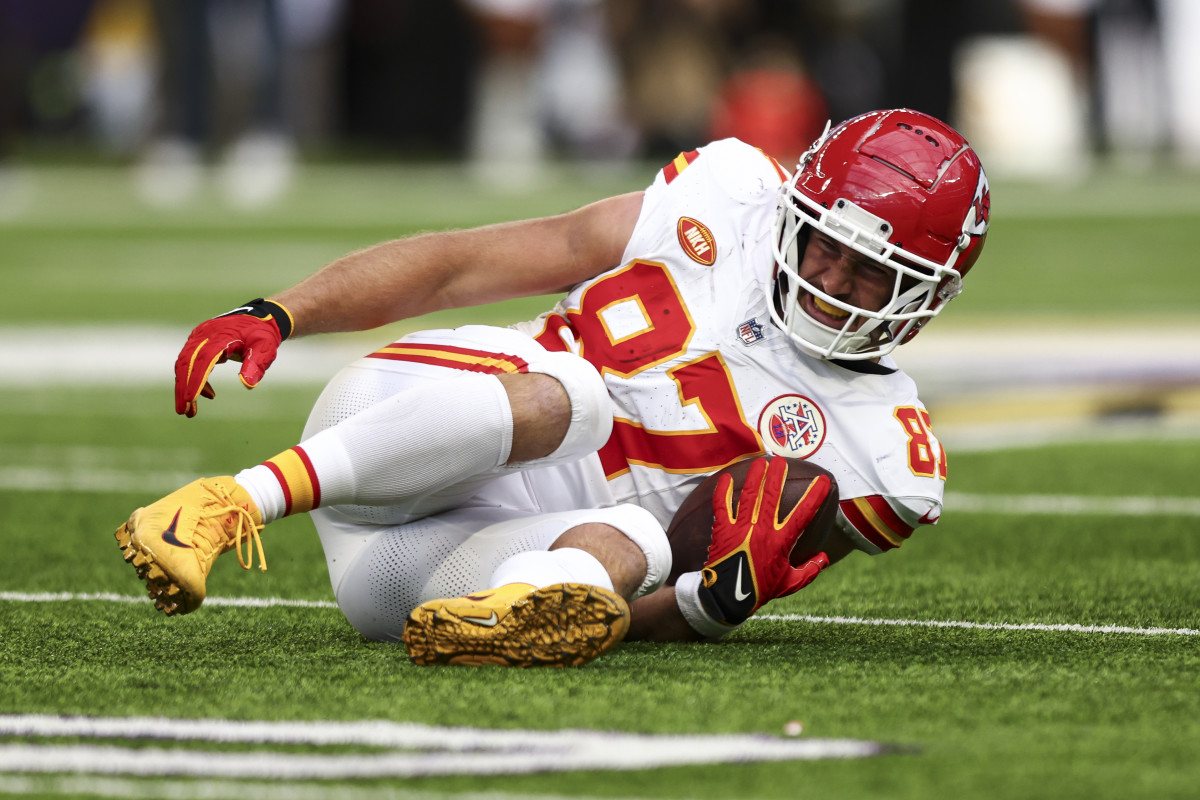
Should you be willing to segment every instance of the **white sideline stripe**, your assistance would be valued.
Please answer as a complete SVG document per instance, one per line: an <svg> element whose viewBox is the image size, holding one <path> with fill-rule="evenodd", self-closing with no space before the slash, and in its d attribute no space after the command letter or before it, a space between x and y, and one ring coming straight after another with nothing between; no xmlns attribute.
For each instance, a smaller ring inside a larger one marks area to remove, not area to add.
<svg viewBox="0 0 1200 800"><path fill-rule="evenodd" d="M94 745L0 744L0 772L304 780L334 780L456 775L493 775L597 769L628 770L697 764L739 763L869 757L885 751L879 743L847 739L796 739L753 734L695 735L653 735L591 730L498 730L442 727L384 721L246 721L202 719L60 717L44 715L0 715L0 735L28 737L76 737L96 739L139 739L271 745L352 745L391 748L388 752L323 754L262 751L237 752Z"/></svg>
<svg viewBox="0 0 1200 800"><path fill-rule="evenodd" d="M1186 497L1115 497L1068 495L1011 495L946 492L945 505L948 512L1067 515L1172 516L1200 516L1200 498ZM0 467L0 490L35 491L79 491L166 494L196 479L199 474L184 472L150 472L86 469L19 467Z"/></svg>
<svg viewBox="0 0 1200 800"><path fill-rule="evenodd" d="M819 623L882 626L950 628L990 630L1031 631L1114 634L1127 634L1149 636L1174 635L1189 636L1200 636L1200 630L1187 628L1164 628L1160 627L1144 628L1110 625L1096 625L1037 623L982 623L962 621L945 621L898 619L876 619L836 616L790 615L765 615L759 614L749 620L792 621Z"/></svg>
<svg viewBox="0 0 1200 800"><path fill-rule="evenodd" d="M338 785L318 785L288 782L214 781L189 781L41 775L33 776L0 775L0 794L19 795L57 795L69 797L91 796L129 800L601 800L581 795L546 795L512 794L500 792L448 792L416 791L387 787L373 789ZM650 800L646 798L604 798L604 800Z"/></svg>
<svg viewBox="0 0 1200 800"><path fill-rule="evenodd" d="M22 491L64 491L114 493L118 492L139 493L167 493L196 479L199 475L187 472L139 472L80 468L76 469L63 469L43 467L1 467L0 472L0 489Z"/></svg>
<svg viewBox="0 0 1200 800"><path fill-rule="evenodd" d="M943 621L865 618L844 616L785 615L759 614L747 621L797 621L813 623L913 627L928 627L997 630L1121 634L1152 636L1169 635L1200 636L1200 629L1155 627L1145 628L1111 625L1085 625L1069 623L987 623L963 621ZM23 603L68 602L111 602L131 604L149 603L146 597L122 595L111 593L38 593L0 592L0 601ZM216 606L261 608L272 607L287 607L337 609L337 604L331 601L299 600L281 598L227 597L210 597L205 600L206 605Z"/></svg>
<svg viewBox="0 0 1200 800"><path fill-rule="evenodd" d="M150 325L47 325L22 326L0 325L0 378L5 388L66 386L172 386L174 360L188 335L187 328ZM365 342L355 337L311 337L290 342L270 370L271 381L277 385L321 385L346 364L387 343L381 333L380 339ZM218 393L237 385L235 365L227 365L212 382ZM169 413L168 396L162 411Z"/></svg>
<svg viewBox="0 0 1200 800"><path fill-rule="evenodd" d="M1200 498L1184 497L1117 497L1029 494L1025 495L975 494L947 492L944 499L944 505L948 512L973 512L1019 514L1141 516L1171 515L1180 516L1200 516Z"/></svg>

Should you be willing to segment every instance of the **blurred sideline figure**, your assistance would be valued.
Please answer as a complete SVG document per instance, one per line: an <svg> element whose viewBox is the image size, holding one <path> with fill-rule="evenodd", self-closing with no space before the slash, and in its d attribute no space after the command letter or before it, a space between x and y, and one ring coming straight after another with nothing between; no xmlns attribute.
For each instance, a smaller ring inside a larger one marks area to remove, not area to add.
<svg viewBox="0 0 1200 800"><path fill-rule="evenodd" d="M153 205L174 206L189 202L203 186L208 158L221 151L215 178L224 200L236 208L253 209L269 206L290 189L296 155L294 120L305 91L284 70L301 68L305 62L290 55L329 35L337 19L341 0L154 0L152 5L158 38L160 113L157 132L143 152L134 178L140 194Z"/></svg>
<svg viewBox="0 0 1200 800"><path fill-rule="evenodd" d="M743 63L722 84L714 101L709 131L713 139L738 138L777 156L782 163L794 164L813 138L818 135L827 117L826 102L817 84L807 73L794 50L786 40L764 37L753 42Z"/></svg>
<svg viewBox="0 0 1200 800"><path fill-rule="evenodd" d="M1200 30L1200 5L1191 0L1017 0L1028 30L1063 54L1071 68L1086 106L1092 139L1088 144L1128 166L1148 166L1159 155L1172 152L1178 162L1195 167L1200 164L1200 52L1193 43Z"/></svg>
<svg viewBox="0 0 1200 800"><path fill-rule="evenodd" d="M586 162L628 158L637 140L626 121L622 106L620 79L607 34L604 3L600 0L463 0L479 33L482 51L477 70L468 139L468 162L478 178L496 186L518 188L535 184L551 153L558 149L573 159Z"/></svg>

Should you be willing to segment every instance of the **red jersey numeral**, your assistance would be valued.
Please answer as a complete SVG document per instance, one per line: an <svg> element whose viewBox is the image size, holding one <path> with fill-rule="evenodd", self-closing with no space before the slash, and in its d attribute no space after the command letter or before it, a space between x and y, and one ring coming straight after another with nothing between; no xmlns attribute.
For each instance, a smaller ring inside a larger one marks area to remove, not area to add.
<svg viewBox="0 0 1200 800"><path fill-rule="evenodd" d="M564 333L579 342L579 353L603 373L629 378L685 354L697 327L666 267L661 263L636 260L626 268L600 279L583 291L579 310L548 317L545 330L536 338L549 350L568 350ZM679 473L712 472L743 458L764 453L758 434L746 421L727 365L719 352L711 352L668 370L667 374L676 385L681 407L693 407L704 418L706 427L682 431L650 429L633 420L616 418L612 436L599 454L609 479L628 471L632 463Z"/></svg>
<svg viewBox="0 0 1200 800"><path fill-rule="evenodd" d="M947 462L945 453L939 442L933 433L928 412L924 409L908 406L895 408L894 416L901 424L908 438L909 469L916 475L926 477L935 477L945 480L947 476Z"/></svg>

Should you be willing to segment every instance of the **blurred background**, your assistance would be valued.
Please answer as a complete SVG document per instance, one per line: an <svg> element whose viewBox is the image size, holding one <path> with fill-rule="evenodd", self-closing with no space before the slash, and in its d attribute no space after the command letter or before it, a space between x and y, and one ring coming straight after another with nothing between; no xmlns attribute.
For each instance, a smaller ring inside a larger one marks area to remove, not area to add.
<svg viewBox="0 0 1200 800"><path fill-rule="evenodd" d="M1190 0L424 0L0 0L0 352L0 387L29 387L28 406L43 408L45 387L143 385L166 392L176 350L191 325L243 300L277 291L349 250L419 230L460 227L566 210L609 194L643 188L668 158L717 137L738 136L791 165L825 125L879 107L909 106L944 118L962 131L981 154L992 182L994 220L986 254L945 316L896 356L920 384L944 437L960 447L1037 442L1058 435L1200 437L1200 280L1194 241L1200 218L1200 3ZM409 329L474 321L503 323L532 318L554 300L538 299L408 321L388 332L289 344L266 384L319 384L345 360Z"/></svg>
<svg viewBox="0 0 1200 800"><path fill-rule="evenodd" d="M475 168L476 178L520 188L536 185L540 169L561 159L607 164L641 158L663 159L714 138L736 135L790 163L825 124L880 107L911 106L952 122L971 139L996 177L1060 179L1111 166L1142 170L1161 163L1200 167L1200 56L1190 44L1200 33L1200 9L1191 0L602 0L0 0L0 190L7 194L0 213L18 214L16 166L57 156L128 161L141 198L150 205L184 204L212 179L227 202L249 209L269 205L289 190L297 163L336 157L463 161Z"/></svg>

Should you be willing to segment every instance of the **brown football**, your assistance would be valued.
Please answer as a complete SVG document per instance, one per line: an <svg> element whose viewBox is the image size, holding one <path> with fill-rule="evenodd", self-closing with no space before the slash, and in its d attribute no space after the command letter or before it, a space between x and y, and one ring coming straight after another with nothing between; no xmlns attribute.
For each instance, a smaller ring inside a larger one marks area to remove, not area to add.
<svg viewBox="0 0 1200 800"><path fill-rule="evenodd" d="M714 522L712 499L719 477L727 473L733 477L735 510L738 495L753 459L745 459L708 476L685 500L674 516L667 530L673 557L672 569L666 585L673 585L680 574L702 569L706 561ZM816 553L824 551L834 560L845 554L843 543L831 541L838 504L838 491L836 482L828 471L811 462L789 458L781 506L789 511L798 503L812 480L819 475L830 477L833 487L812 521L798 540L788 559L797 567Z"/></svg>

